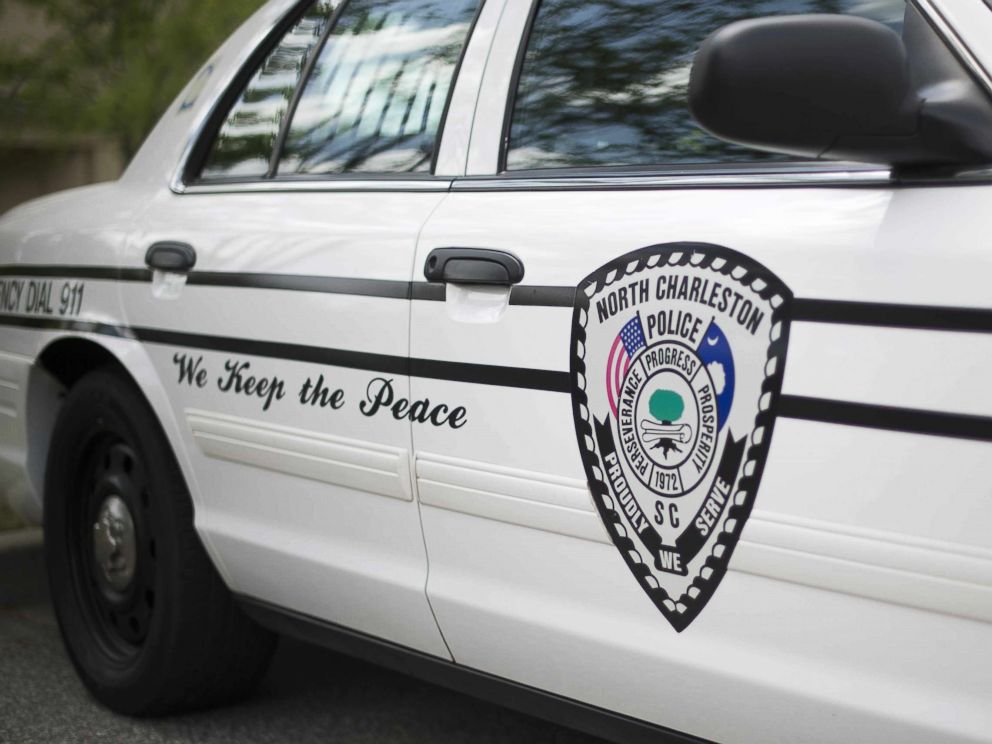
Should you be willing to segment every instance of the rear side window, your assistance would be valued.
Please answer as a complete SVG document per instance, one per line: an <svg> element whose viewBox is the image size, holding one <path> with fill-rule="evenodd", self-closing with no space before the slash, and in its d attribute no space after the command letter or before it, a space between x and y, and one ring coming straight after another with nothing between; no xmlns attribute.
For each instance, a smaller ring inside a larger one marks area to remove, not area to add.
<svg viewBox="0 0 992 744"><path fill-rule="evenodd" d="M279 175L428 172L431 167L438 133L454 74L479 4L478 0L350 0L327 40L300 97L278 169Z"/></svg>
<svg viewBox="0 0 992 744"><path fill-rule="evenodd" d="M905 8L903 0L540 0L522 63L511 117L505 160L506 170L580 167L723 163L787 160L785 156L751 150L716 139L696 126L688 110L687 96L690 68L695 51L709 34L730 22L759 16L811 13L849 13L870 17L900 31Z"/></svg>
<svg viewBox="0 0 992 744"><path fill-rule="evenodd" d="M275 145L292 97L299 83L308 57L318 43L340 0L317 0L308 8L300 19L261 64L222 124L201 172L202 179L263 177L268 173Z"/></svg>

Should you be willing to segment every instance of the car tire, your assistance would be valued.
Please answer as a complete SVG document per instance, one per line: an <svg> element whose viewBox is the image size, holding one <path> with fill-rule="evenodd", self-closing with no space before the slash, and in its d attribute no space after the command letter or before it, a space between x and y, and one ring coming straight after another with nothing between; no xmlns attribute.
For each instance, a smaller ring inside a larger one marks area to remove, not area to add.
<svg viewBox="0 0 992 744"><path fill-rule="evenodd" d="M167 439L148 403L130 379L114 367L90 372L69 390L53 432L46 469L44 518L45 554L52 601L69 657L89 691L108 708L127 715L162 715L232 702L250 693L267 668L276 637L250 620L237 605L210 560L195 531L191 498Z"/></svg>

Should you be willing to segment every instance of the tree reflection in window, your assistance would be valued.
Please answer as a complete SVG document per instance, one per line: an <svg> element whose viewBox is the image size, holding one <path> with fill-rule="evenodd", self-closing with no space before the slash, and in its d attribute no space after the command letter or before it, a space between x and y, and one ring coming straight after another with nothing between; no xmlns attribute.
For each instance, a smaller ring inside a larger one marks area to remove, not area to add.
<svg viewBox="0 0 992 744"><path fill-rule="evenodd" d="M280 175L299 174L422 172L430 170L439 127L457 63L479 0L351 0L329 37L300 98L278 170Z"/></svg>
<svg viewBox="0 0 992 744"><path fill-rule="evenodd" d="M815 13L849 13L870 17L901 31L905 0L541 0L526 52L513 113L506 164L508 170L593 166L722 163L787 160L786 156L752 150L718 140L697 127L687 109L687 90L693 55L703 40L716 29L737 20L768 15Z"/></svg>
<svg viewBox="0 0 992 744"><path fill-rule="evenodd" d="M232 177L248 178L264 177L268 172L275 144L285 115L309 55L319 41L334 10L341 0L317 0L263 62L230 112L219 132L202 171L201 179Z"/></svg>

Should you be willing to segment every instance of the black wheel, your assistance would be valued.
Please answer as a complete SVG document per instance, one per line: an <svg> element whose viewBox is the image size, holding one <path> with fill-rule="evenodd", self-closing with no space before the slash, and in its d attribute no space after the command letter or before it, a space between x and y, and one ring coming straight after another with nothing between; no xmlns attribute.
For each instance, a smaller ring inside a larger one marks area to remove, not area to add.
<svg viewBox="0 0 992 744"><path fill-rule="evenodd" d="M99 701L117 712L133 715L157 715L230 702L249 694L266 669L276 639L253 622L235 604L194 531L192 501L168 443L152 411L132 382L116 369L103 369L87 375L69 391L53 433L46 473L44 521L46 561L53 604L68 654L86 686Z"/></svg>

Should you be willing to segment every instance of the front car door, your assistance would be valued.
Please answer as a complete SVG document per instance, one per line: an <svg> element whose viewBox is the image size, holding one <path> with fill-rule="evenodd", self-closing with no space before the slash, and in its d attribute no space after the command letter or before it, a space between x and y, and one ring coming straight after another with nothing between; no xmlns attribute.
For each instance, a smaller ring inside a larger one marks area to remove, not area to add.
<svg viewBox="0 0 992 744"><path fill-rule="evenodd" d="M992 347L986 240L992 188L979 179L895 183L886 169L793 161L720 143L692 124L685 105L692 53L709 33L738 18L778 13L861 12L901 32L907 8L900 2L595 2L509 2L482 83L466 172L419 236L415 270L421 270L438 247L512 252L525 267L521 284L478 286L453 281L412 306L412 396L456 402L468 412L461 428L425 427L414 430L417 482L431 569L427 591L453 656L460 663L595 705L717 741L985 741L992 729L988 700L992 610L991 398L984 381ZM929 6L910 9L904 21L926 35L944 24ZM642 479L656 498L630 500L624 480Z"/></svg>
<svg viewBox="0 0 992 744"><path fill-rule="evenodd" d="M410 419L382 402L409 400L408 351L411 275L416 237L427 217L445 197L450 180L433 175L436 145L458 61L480 4L474 0L319 1L287 4L287 14L258 60L220 103L173 189L160 191L144 212L125 262L125 276L144 280L125 283L122 300L135 335L145 341L170 398L190 456L197 529L232 589L243 596L366 632L434 655L448 655L425 596L426 556L411 475ZM195 265L169 266L195 257Z"/></svg>

